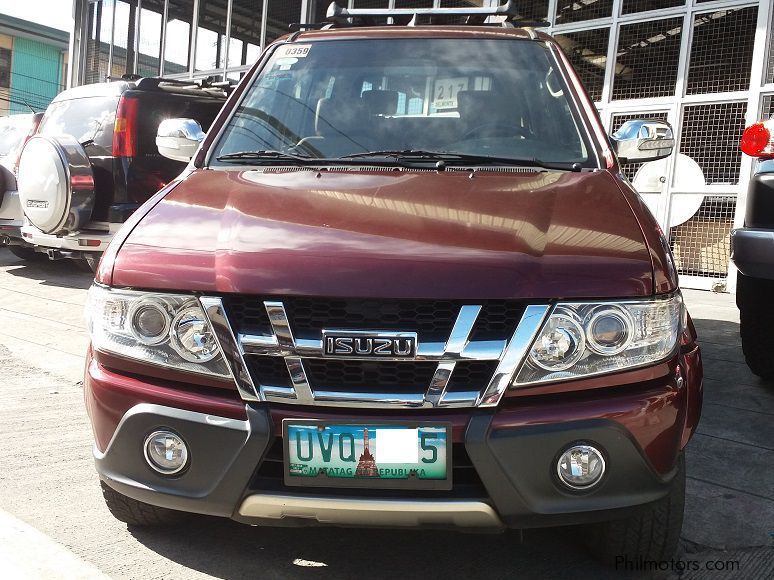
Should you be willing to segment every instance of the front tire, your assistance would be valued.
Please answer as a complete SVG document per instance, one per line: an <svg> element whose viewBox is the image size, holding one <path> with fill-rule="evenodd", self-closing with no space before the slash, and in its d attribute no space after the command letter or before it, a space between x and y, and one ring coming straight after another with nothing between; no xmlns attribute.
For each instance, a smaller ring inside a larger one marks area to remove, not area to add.
<svg viewBox="0 0 774 580"><path fill-rule="evenodd" d="M179 523L183 519L184 513L156 506L139 501L119 493L100 481L104 500L111 514L120 521L133 526L167 526Z"/></svg>
<svg viewBox="0 0 774 580"><path fill-rule="evenodd" d="M737 283L737 305L740 311L740 334L743 352L747 365L754 374L765 380L774 380L774 335L770 332L774 324L774 281L745 276L739 273Z"/></svg>
<svg viewBox="0 0 774 580"><path fill-rule="evenodd" d="M682 525L685 499L685 461L682 453L678 460L678 470L671 483L669 494L643 511L626 519L600 523L584 527L586 545L600 560L611 565L624 559L631 561L649 560L654 561L668 561L675 553L678 546Z"/></svg>

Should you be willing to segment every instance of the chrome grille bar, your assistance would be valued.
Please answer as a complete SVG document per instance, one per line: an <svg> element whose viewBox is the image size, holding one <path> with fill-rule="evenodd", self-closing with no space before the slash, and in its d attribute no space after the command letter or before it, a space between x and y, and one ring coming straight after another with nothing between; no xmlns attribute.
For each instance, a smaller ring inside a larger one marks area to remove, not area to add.
<svg viewBox="0 0 774 580"><path fill-rule="evenodd" d="M251 376L244 359L244 352L241 345L233 333L232 326L229 322L222 303L222 299L218 297L201 297L200 301L203 310L209 321L219 347L231 371L240 394L243 400L256 401L260 400Z"/></svg>
<svg viewBox="0 0 774 580"><path fill-rule="evenodd" d="M279 302L265 301L264 303L279 349L289 353L296 353L297 347L283 303ZM286 356L285 361L292 383L296 398L300 404L311 404L314 400L302 359L297 356Z"/></svg>
<svg viewBox="0 0 774 580"><path fill-rule="evenodd" d="M449 338L442 354L457 358L461 357L482 307L478 305L463 305L460 309ZM440 405L452 374L456 366L456 361L440 361L425 395L425 401L435 407Z"/></svg>
<svg viewBox="0 0 774 580"><path fill-rule="evenodd" d="M409 360L404 357L378 357L378 361L400 361L404 364L425 361L438 362L436 370L425 392L398 393L382 392L347 392L322 388L316 389L310 383L303 359L324 358L322 339L295 338L283 301L269 300L262 302L269 317L272 334L234 334L225 314L220 298L205 297L201 299L234 375L244 399L309 405L360 408L453 408L496 405L507 388L513 374L523 361L533 340L551 309L550 305L531 305L526 307L514 333L509 340L471 340L471 335L482 310L482 305L462 305L446 342L437 341L418 343L415 357ZM449 392L447 388L457 365L460 361L498 361L498 365L487 386L480 391L461 391ZM244 356L283 357L292 386L264 384L256 385L250 377ZM375 361L374 357L346 356L347 361Z"/></svg>
<svg viewBox="0 0 774 580"><path fill-rule="evenodd" d="M449 352L445 350L445 344L441 342L420 342L417 346L417 354L413 361L438 361L451 359L472 361L499 360L503 353L508 342L504 340L488 340L484 341L468 342L460 352ZM245 353L249 355L292 356L291 355L314 358L322 357L323 349L322 340L312 339L295 339L295 346L289 347L280 345L274 335L265 335L243 334L239 333L238 339ZM400 357L380 357L379 360L390 361L406 360ZM365 357L349 356L347 360L373 360L373 358Z"/></svg>
<svg viewBox="0 0 774 580"><path fill-rule="evenodd" d="M530 305L525 310L513 336L507 347L487 388L477 401L476 406L487 407L496 406L507 388L514 373L524 360L531 345L551 309L549 305Z"/></svg>

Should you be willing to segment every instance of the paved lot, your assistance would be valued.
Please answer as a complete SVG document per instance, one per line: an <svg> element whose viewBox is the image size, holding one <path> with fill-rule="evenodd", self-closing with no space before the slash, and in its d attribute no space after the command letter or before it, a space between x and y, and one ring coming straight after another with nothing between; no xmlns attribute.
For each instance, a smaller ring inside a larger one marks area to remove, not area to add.
<svg viewBox="0 0 774 580"><path fill-rule="evenodd" d="M577 578L601 578L622 576L599 566L574 544L572 530L544 530L525 533L522 544L518 534L484 535L433 532L314 529L289 530L250 527L223 520L199 517L184 528L164 531L131 530L111 518L103 505L90 454L91 432L82 403L81 367L87 340L81 315L90 277L68 262L25 265L5 250L0 250L0 441L0 544L0 570L8 571L14 553L5 542L26 533L32 543L38 531L85 564L81 576L92 577L99 572L116 578L297 577L309 575L333 577L488 577L544 577L570 573ZM701 570L689 572L682 578L767 578L774 574L774 385L759 382L744 366L738 340L738 315L731 296L687 290L686 297L701 337L705 360L705 398L703 419L688 452L688 495L681 561L698 561ZM705 561L740 561L737 572L705 572ZM52 551L38 550L39 559Z"/></svg>

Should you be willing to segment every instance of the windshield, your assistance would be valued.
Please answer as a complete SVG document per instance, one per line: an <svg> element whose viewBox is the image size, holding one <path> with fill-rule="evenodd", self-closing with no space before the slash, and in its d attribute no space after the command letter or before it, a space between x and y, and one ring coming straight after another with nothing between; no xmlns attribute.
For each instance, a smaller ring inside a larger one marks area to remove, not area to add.
<svg viewBox="0 0 774 580"><path fill-rule="evenodd" d="M544 43L511 39L403 39L321 41L280 45L247 92L213 151L213 164L224 164L236 158L254 163L266 163L278 158L277 152L307 158L337 159L350 156L360 159L392 152L422 151L511 160L589 165L589 147L578 127L565 86ZM273 156L240 155L249 152L271 152Z"/></svg>

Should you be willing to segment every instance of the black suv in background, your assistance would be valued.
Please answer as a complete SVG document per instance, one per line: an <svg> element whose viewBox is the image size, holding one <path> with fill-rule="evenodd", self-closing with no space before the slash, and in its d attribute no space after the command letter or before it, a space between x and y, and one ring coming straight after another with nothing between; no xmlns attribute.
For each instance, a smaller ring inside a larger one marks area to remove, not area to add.
<svg viewBox="0 0 774 580"><path fill-rule="evenodd" d="M82 86L61 92L46 110L36 137L25 147L19 167L19 193L26 221L21 233L26 240L53 259L70 257L85 260L93 270L116 229L147 199L179 174L187 164L160 156L155 143L157 128L167 118L184 116L198 121L205 132L226 100L228 84L181 81L158 78L126 79ZM47 180L53 172L60 173L59 186L53 188Z"/></svg>
<svg viewBox="0 0 774 580"><path fill-rule="evenodd" d="M758 159L748 186L745 215L743 227L733 230L731 234L732 259L738 270L736 300L740 313L740 333L745 360L753 373L766 380L774 381L774 336L771 331L774 320L774 222L774 120L756 123L746 128L741 140L740 149L746 154Z"/></svg>

